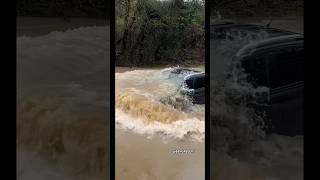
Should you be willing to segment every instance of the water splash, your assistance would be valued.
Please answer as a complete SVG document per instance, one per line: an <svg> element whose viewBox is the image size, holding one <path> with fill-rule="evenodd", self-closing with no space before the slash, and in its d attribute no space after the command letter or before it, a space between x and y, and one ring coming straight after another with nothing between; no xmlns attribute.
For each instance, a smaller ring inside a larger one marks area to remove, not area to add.
<svg viewBox="0 0 320 180"><path fill-rule="evenodd" d="M183 138L192 136L194 139L203 140L204 136L204 105L193 105L189 97L180 93L180 89L183 84L183 77L190 72L174 74L170 73L178 68L165 68L167 69L147 70L138 70L121 73L116 73L116 121L121 128L130 129L134 129L135 132L149 134L161 134L167 137Z"/></svg>
<svg viewBox="0 0 320 180"><path fill-rule="evenodd" d="M264 107L269 105L266 102L268 91L268 87L257 87L248 81L248 76L241 67L241 62L234 55L245 45L268 37L267 33L263 32L251 34L249 33L245 34L234 31L229 33L225 39L217 40L211 40L210 45L211 72L210 93L210 106L211 148L211 166L212 170L211 179L294 179L298 180L303 178L303 137L287 137L279 135L265 135L264 128L268 121L264 111L257 110L256 107Z"/></svg>
<svg viewBox="0 0 320 180"><path fill-rule="evenodd" d="M236 53L243 45L265 38L264 32L259 35L254 35L248 34L245 36L239 35L240 33L235 32L229 34L225 39L219 40L211 40L211 58L213 61L212 66L213 70L210 75L212 79L210 85L211 108L210 109L213 138L212 146L215 148L224 148L228 149L233 146L264 136L264 132L262 129L265 123L265 113L256 111L253 105L261 104L262 105L266 105L264 101L268 92L268 87L254 87L251 83L247 81L247 75L242 68L240 60L234 57Z"/></svg>

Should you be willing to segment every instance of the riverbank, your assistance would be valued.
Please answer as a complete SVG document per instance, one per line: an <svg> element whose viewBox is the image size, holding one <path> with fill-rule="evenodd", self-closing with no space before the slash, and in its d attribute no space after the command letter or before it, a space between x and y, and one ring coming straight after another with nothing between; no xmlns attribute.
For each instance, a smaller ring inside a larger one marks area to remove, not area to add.
<svg viewBox="0 0 320 180"><path fill-rule="evenodd" d="M17 24L17 36L30 36L32 37L45 35L51 32L56 31L64 31L72 29L81 28L79 27L98 26L107 26L108 24L107 20L106 19L84 18L72 18L72 17L67 19L56 17L18 17L16 18Z"/></svg>
<svg viewBox="0 0 320 180"><path fill-rule="evenodd" d="M159 66L143 67L133 67L117 66L115 68L115 73L123 73L128 71L141 70L159 69L163 69L171 67L178 67L176 66L172 66L166 65L168 66ZM205 69L205 65L203 64L201 65L197 64L193 66L182 66L180 67L190 68L194 68L203 70Z"/></svg>

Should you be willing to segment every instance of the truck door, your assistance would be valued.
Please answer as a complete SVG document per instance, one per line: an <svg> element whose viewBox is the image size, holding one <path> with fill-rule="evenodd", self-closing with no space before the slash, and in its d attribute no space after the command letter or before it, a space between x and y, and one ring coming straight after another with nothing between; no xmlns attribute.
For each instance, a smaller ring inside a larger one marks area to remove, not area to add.
<svg viewBox="0 0 320 180"><path fill-rule="evenodd" d="M204 104L205 102L205 75L201 75L194 79L194 99L193 99L195 103L200 104Z"/></svg>
<svg viewBox="0 0 320 180"><path fill-rule="evenodd" d="M272 122L274 126L274 131L278 133L288 135L292 135L303 134L304 108L303 104L304 102L304 79L303 58L303 54L304 50L303 45L293 45L295 46L278 47L272 50L268 56L269 83L271 88L270 92L271 116Z"/></svg>

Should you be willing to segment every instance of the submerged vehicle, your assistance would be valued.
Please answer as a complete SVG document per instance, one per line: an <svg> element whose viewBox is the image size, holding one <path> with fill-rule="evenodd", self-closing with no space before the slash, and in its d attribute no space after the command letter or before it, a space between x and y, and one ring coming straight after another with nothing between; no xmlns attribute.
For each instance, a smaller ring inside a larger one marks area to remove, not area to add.
<svg viewBox="0 0 320 180"><path fill-rule="evenodd" d="M170 73L170 77L177 77L182 80L182 83L180 89L179 88L179 93L189 96L192 101L192 103L197 104L204 104L205 102L205 73L197 70L184 68L174 68Z"/></svg>
<svg viewBox="0 0 320 180"><path fill-rule="evenodd" d="M267 132L293 136L296 135L304 135L304 80L304 36L301 34L273 28L266 26L247 24L237 24L229 22L211 25L211 39L225 39L232 40L232 34L236 34L241 36L245 36L249 34L254 37L264 34L264 37L249 43L240 48L234 56L237 60L241 62L241 67L248 76L248 81L257 87L264 86L269 88L267 101L269 108L264 110L271 121L271 126L266 129Z"/></svg>
<svg viewBox="0 0 320 180"><path fill-rule="evenodd" d="M203 73L197 73L188 75L185 77L184 78L184 86L182 86L183 90L180 92L188 92L188 95L192 97L193 103L198 104L204 104L205 102L205 73L201 72Z"/></svg>

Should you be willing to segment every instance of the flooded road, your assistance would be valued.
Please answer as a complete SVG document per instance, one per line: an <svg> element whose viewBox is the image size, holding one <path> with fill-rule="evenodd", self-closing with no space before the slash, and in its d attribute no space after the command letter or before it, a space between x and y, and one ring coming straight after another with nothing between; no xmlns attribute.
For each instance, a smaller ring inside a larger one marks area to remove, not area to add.
<svg viewBox="0 0 320 180"><path fill-rule="evenodd" d="M204 179L204 105L196 105L191 103L188 98L179 94L179 89L184 81L176 77L171 77L170 72L171 68L165 69L149 69L128 71L120 73L116 73L116 178L137 180L144 179ZM191 151L185 154L174 153L180 150L184 150ZM166 101L169 97L170 101Z"/></svg>

